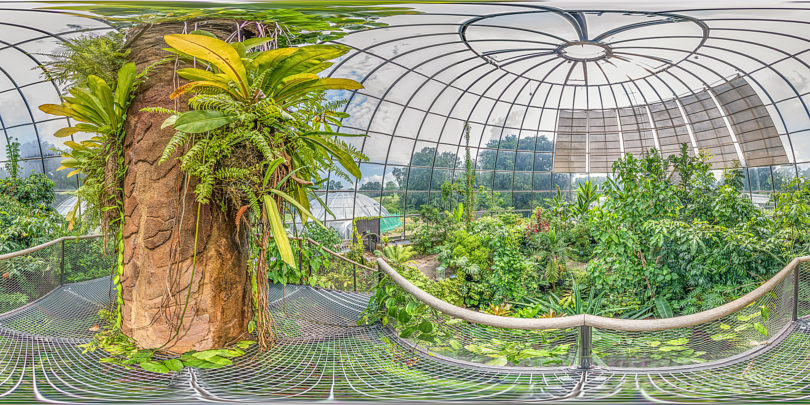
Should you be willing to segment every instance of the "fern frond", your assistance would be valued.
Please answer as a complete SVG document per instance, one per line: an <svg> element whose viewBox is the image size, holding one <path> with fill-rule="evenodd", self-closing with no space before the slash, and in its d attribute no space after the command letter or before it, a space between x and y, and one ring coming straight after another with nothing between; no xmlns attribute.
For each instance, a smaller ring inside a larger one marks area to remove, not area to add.
<svg viewBox="0 0 810 405"><path fill-rule="evenodd" d="M189 133L180 132L176 132L171 139L165 148L163 153L158 163L163 163L169 159L178 149L188 141L189 137Z"/></svg>
<svg viewBox="0 0 810 405"><path fill-rule="evenodd" d="M246 134L250 142L261 152L265 159L271 160L274 156L272 149L262 133L258 131L251 131Z"/></svg>
<svg viewBox="0 0 810 405"><path fill-rule="evenodd" d="M219 169L216 173L216 177L221 180L238 180L245 179L250 176L251 170L249 169L241 168L228 167Z"/></svg>
<svg viewBox="0 0 810 405"><path fill-rule="evenodd" d="M173 115L177 115L182 114L178 111L162 107L146 107L140 109L140 112L145 112L162 114Z"/></svg>

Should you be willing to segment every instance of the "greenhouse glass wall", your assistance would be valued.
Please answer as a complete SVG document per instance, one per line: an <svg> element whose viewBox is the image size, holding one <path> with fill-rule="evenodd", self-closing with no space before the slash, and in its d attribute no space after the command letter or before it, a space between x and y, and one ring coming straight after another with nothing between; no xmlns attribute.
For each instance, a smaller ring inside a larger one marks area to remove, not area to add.
<svg viewBox="0 0 810 405"><path fill-rule="evenodd" d="M713 168L719 171L737 161L746 171L745 190L756 202L767 203L768 194L810 169L807 140L810 136L805 75L807 67L803 9L792 8L788 19L783 8L763 7L663 10L650 5L604 10L578 6L573 14L565 4L421 4L412 6L418 13L385 18L386 26L354 33L335 41L353 48L327 74L359 80L365 88L331 95L336 99L349 99L341 132L369 135L352 141L369 159L361 163L362 177L357 182L336 178L322 185L322 194L364 195L382 202L387 211L407 223L423 204L441 199L441 184L458 178L464 162L464 124L470 123L470 147L478 170L477 181L517 210L526 212L559 190L567 194L586 179L599 184L611 175L611 164L625 153L643 154L655 147L665 155L678 152L683 143L692 151L708 150ZM113 29L103 18L92 19L7 5L4 11L5 59L0 83L2 140L20 139L23 169L45 173L57 182L57 191L75 190L80 180L57 171L61 141L52 135L66 121L40 112L36 106L59 99L59 87L42 76L40 61L62 41L90 32L100 33ZM59 194L56 203L64 213L71 206L70 196ZM405 226L389 232L404 237ZM345 212L349 219L360 215Z"/></svg>

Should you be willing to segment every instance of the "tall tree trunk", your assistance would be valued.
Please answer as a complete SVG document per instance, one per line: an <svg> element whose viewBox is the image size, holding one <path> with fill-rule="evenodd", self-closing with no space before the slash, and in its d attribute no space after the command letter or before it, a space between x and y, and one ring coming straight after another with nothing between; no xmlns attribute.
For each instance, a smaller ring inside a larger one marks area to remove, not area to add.
<svg viewBox="0 0 810 405"><path fill-rule="evenodd" d="M174 62L154 67L139 89L129 111L125 127L124 160L128 168L124 183L124 201L125 221L123 229L124 249L122 331L146 348L162 347L176 353L222 347L244 336L251 315L249 279L246 270L248 254L246 229L238 233L232 215L223 213L217 205L202 205L199 211L193 195L193 180L189 183L175 158L158 164L164 149L174 132L171 128L160 129L165 116L139 111L145 107L162 107L180 110L187 110L186 100L172 101L168 96L178 85ZM167 56L163 35L183 32L183 24L173 23L151 26L132 38L131 55L139 70ZM194 260L195 232L198 219L200 228L196 236L196 266L191 266ZM188 304L181 324L180 319L188 296Z"/></svg>

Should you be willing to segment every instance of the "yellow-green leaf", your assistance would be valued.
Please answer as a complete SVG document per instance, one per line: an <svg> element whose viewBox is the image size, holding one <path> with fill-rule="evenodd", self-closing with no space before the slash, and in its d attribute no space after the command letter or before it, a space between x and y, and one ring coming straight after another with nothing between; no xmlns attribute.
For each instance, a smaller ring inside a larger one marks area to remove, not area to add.
<svg viewBox="0 0 810 405"><path fill-rule="evenodd" d="M83 145L73 141L67 141L63 143L65 144L65 145L70 147L75 150L79 150L87 148Z"/></svg>
<svg viewBox="0 0 810 405"><path fill-rule="evenodd" d="M271 192L280 196L286 201L294 206L299 212L302 216L311 217L313 221L322 226L324 225L316 218L298 201L288 194L276 189L270 189ZM269 198L266 195L265 198Z"/></svg>
<svg viewBox="0 0 810 405"><path fill-rule="evenodd" d="M208 81L194 81L178 87L175 91L170 94L170 98L174 99L185 93L194 89L198 87L212 87L221 89L230 94L234 96L238 96L225 84L220 82Z"/></svg>
<svg viewBox="0 0 810 405"><path fill-rule="evenodd" d="M270 223L273 236L281 257L283 261L292 267L296 267L293 254L288 237L275 200L269 195L264 195L263 197L265 210Z"/></svg>
<svg viewBox="0 0 810 405"><path fill-rule="evenodd" d="M56 115L61 116L74 116L74 111L62 105L50 104L44 104L39 106L40 110L48 114Z"/></svg>
<svg viewBox="0 0 810 405"><path fill-rule="evenodd" d="M54 136L58 138L65 137L69 136L75 133L80 131L80 129L76 127L67 127L57 130L54 134Z"/></svg>
<svg viewBox="0 0 810 405"><path fill-rule="evenodd" d="M167 44L173 48L189 55L209 62L213 64L232 79L242 90L243 95L247 96L248 92L246 74L246 70L239 54L230 44L218 39L203 35L185 34L172 34L164 37Z"/></svg>

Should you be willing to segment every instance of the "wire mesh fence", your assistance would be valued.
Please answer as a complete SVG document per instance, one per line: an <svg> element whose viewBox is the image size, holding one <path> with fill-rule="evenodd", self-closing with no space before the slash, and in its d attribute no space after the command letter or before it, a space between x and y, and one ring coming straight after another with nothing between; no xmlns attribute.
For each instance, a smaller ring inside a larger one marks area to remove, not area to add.
<svg viewBox="0 0 810 405"><path fill-rule="evenodd" d="M101 237L97 236L75 238L62 238L22 251L0 256L0 314L16 309L42 298L63 284L90 280L109 275L113 264L113 255L103 253Z"/></svg>
<svg viewBox="0 0 810 405"><path fill-rule="evenodd" d="M792 321L794 277L789 276L778 284L776 288L742 309L722 318L695 326L658 331L628 332L594 328L593 333L593 351L594 364L610 368L667 368L694 365L729 358L768 345L771 339L779 334Z"/></svg>
<svg viewBox="0 0 810 405"><path fill-rule="evenodd" d="M503 367L528 366L536 367L549 365L588 368L639 370L693 368L721 361L731 361L763 350L789 332L794 320L810 312L810 278L808 264L803 261L794 261L768 282L767 290L760 290L753 299L743 298L730 304L736 309L723 312L719 308L701 313L709 318L696 324L683 319L663 320L645 320L647 326L639 326L635 321L610 319L609 326L599 327L599 319L584 314L578 328L559 329L552 326L543 327L543 322L528 323L518 318L501 318L496 321L506 326L498 328L491 326L480 315L464 310L444 310L434 320L441 337L440 342L420 342L410 338L412 346L422 346L426 351L473 363ZM399 276L398 285L415 300L430 303L429 297L417 294L418 288ZM380 262L388 277L394 277L396 270Z"/></svg>
<svg viewBox="0 0 810 405"><path fill-rule="evenodd" d="M19 308L44 296L60 285L61 279L61 269L60 265L62 253L60 243L56 243L23 255L8 258L0 262L0 313L6 312Z"/></svg>
<svg viewBox="0 0 810 405"><path fill-rule="evenodd" d="M810 314L810 267L803 262L753 302L717 319L688 327L631 332L588 326L530 330L488 326L439 312L431 314L438 339L432 342L400 337L401 330L379 323L357 324L367 308L379 275L375 269L331 254L316 274L331 284L323 287L304 285L273 285L268 293L278 339L267 352L252 350L229 366L214 370L187 369L166 375L99 362L108 355L101 350L86 354L80 346L97 332L100 320L97 312L112 301L109 275L114 256L104 254L101 239L69 239L17 255L0 256L0 266L9 269L22 264L39 267L23 272L29 284L40 283L22 303L0 315L0 398L16 401L94 402L99 401L265 401L274 399L331 400L502 400L543 401L568 399L659 400L681 402L758 400L762 402L810 398L810 328L801 318ZM18 291L20 283L5 282L6 291ZM353 266L369 273L360 275Z"/></svg>
<svg viewBox="0 0 810 405"><path fill-rule="evenodd" d="M307 247L311 252L311 258L302 264L309 277L310 284L318 287L340 291L369 292L373 291L379 280L379 272L359 257L348 258L348 250L340 254L323 247L311 240L306 240ZM359 252L352 256L359 256L363 254Z"/></svg>

